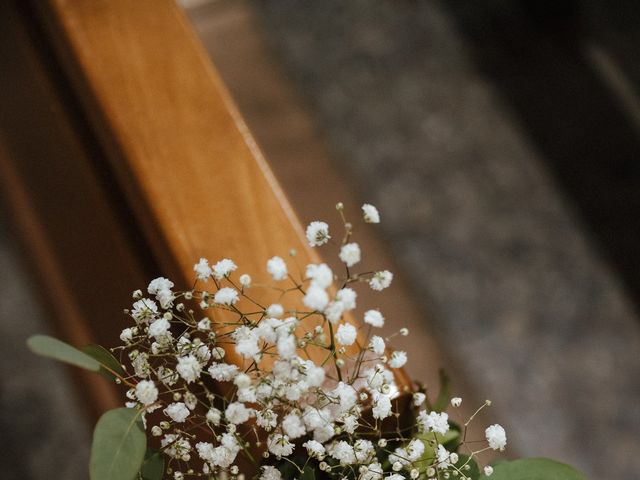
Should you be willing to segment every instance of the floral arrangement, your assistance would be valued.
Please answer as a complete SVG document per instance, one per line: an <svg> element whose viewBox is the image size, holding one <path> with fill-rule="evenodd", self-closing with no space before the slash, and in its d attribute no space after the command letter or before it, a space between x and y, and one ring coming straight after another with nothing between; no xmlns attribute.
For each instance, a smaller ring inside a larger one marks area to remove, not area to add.
<svg viewBox="0 0 640 480"><path fill-rule="evenodd" d="M354 480L516 479L582 479L581 474L563 464L543 459L521 460L478 466L478 455L486 450L503 451L508 443L504 428L497 424L486 426L483 438L469 438L469 426L488 401L460 423L453 422L446 409L459 409L463 399L449 396L445 375L437 398L431 398L421 385L406 380L403 370L408 354L395 348L409 332L405 327L388 334L383 312L373 308L356 314L359 287L383 292L394 279L388 270L357 272L362 250L353 239L353 225L345 219L342 203L336 206L343 224L337 243L327 223L313 220L305 231L310 247L336 246L343 271L335 273L326 263L298 265L293 250L288 261L276 256L265 262L270 284L256 283L229 258L211 264L203 257L194 267L196 281L190 290L176 290L173 282L163 277L152 280L145 291L133 291L134 305L125 311L132 324L121 332L122 345L107 350L94 344L79 350L50 337L34 336L28 342L33 351L104 375L126 388L126 406L105 413L96 425L89 469L93 480L221 478L239 480L347 479ZM380 223L379 211L367 203L362 208L364 223Z"/></svg>

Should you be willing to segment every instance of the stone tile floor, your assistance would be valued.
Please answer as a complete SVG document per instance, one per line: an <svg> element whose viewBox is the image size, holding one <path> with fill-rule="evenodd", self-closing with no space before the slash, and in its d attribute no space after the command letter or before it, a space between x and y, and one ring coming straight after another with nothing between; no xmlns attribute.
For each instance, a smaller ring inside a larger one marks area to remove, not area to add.
<svg viewBox="0 0 640 480"><path fill-rule="evenodd" d="M636 479L640 464L640 433L640 324L624 291L551 174L542 155L518 117L474 63L468 48L443 2L334 1L310 2L282 0L255 3L271 42L311 104L335 154L336 162L359 190L382 208L389 242L449 339L449 344L479 391L491 398L511 433L510 444L520 454L552 456L578 465L593 478Z"/></svg>
<svg viewBox="0 0 640 480"><path fill-rule="evenodd" d="M0 469L2 478L8 480L43 480L47 479L76 480L88 478L88 451L90 432L74 395L74 391L66 372L60 365L37 357L27 350L25 341L31 334L47 332L49 318L39 303L17 247L16 240L10 233L6 217L0 215L0 288L2 292L0 308Z"/></svg>

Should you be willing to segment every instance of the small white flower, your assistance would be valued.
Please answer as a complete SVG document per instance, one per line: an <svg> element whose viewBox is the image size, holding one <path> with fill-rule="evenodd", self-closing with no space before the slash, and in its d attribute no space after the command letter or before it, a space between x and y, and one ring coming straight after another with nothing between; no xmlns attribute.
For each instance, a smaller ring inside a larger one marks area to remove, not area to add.
<svg viewBox="0 0 640 480"><path fill-rule="evenodd" d="M443 445L438 445L437 452L436 451L437 463L438 461L437 467L441 469L445 469L450 466L450 454Z"/></svg>
<svg viewBox="0 0 640 480"><path fill-rule="evenodd" d="M351 267L360 262L361 258L361 251L359 245L356 243L349 243L342 246L339 255L340 260L345 263L347 267Z"/></svg>
<svg viewBox="0 0 640 480"><path fill-rule="evenodd" d="M163 277L158 277L150 282L148 286L148 293L154 295L163 290L170 290L175 284L168 279Z"/></svg>
<svg viewBox="0 0 640 480"><path fill-rule="evenodd" d="M179 423L183 423L190 414L189 410L184 403L180 402L169 404L163 411L165 415L169 416L174 422Z"/></svg>
<svg viewBox="0 0 640 480"><path fill-rule="evenodd" d="M329 303L324 312L325 316L329 322L335 324L341 319L343 314L345 310L343 302L339 301L334 301Z"/></svg>
<svg viewBox="0 0 640 480"><path fill-rule="evenodd" d="M199 321L197 325L197 329L201 331L209 331L211 328L211 323L210 319L205 317Z"/></svg>
<svg viewBox="0 0 640 480"><path fill-rule="evenodd" d="M223 287L215 293L214 298L214 302L218 304L225 305L233 305L238 301L239 297L238 293L235 289L228 287Z"/></svg>
<svg viewBox="0 0 640 480"><path fill-rule="evenodd" d="M250 376L244 373L239 373L235 378L233 382L239 389L247 388L251 385L252 381Z"/></svg>
<svg viewBox="0 0 640 480"><path fill-rule="evenodd" d="M247 274L242 274L239 278L240 285L245 288L249 288L251 285L252 280L251 276Z"/></svg>
<svg viewBox="0 0 640 480"><path fill-rule="evenodd" d="M306 270L306 277L312 281L316 285L321 288L326 289L332 284L333 280L333 274L331 270L327 265L323 263L324 264L311 264L307 265Z"/></svg>
<svg viewBox="0 0 640 480"><path fill-rule="evenodd" d="M267 316L275 318L279 318L283 316L284 312L284 309L282 305L275 303L277 304L272 304L267 308L266 312Z"/></svg>
<svg viewBox="0 0 640 480"><path fill-rule="evenodd" d="M303 443L303 447L305 447L310 457L318 458L319 459L324 456L326 452L324 446L320 442L313 440L308 440L307 442Z"/></svg>
<svg viewBox="0 0 640 480"><path fill-rule="evenodd" d="M259 480L281 480L282 476L280 472L277 468L273 466L268 465L266 466L262 466L262 473L259 478Z"/></svg>
<svg viewBox="0 0 640 480"><path fill-rule="evenodd" d="M373 290L380 291L389 287L393 279L393 274L387 270L383 271L377 271L369 281L369 285Z"/></svg>
<svg viewBox="0 0 640 480"><path fill-rule="evenodd" d="M417 419L420 429L425 433L429 431L442 434L446 434L450 427L448 423L448 414L444 412L440 413L433 411L427 414L427 411L421 411Z"/></svg>
<svg viewBox="0 0 640 480"><path fill-rule="evenodd" d="M294 451L294 446L286 435L278 434L273 434L268 437L267 444L268 450L275 455L281 457L285 457L290 455Z"/></svg>
<svg viewBox="0 0 640 480"><path fill-rule="evenodd" d="M228 422L238 425L248 421L254 411L251 409L247 409L243 403L238 402L234 402L229 404L225 411L225 416Z"/></svg>
<svg viewBox="0 0 640 480"><path fill-rule="evenodd" d="M385 345L384 339L379 336L375 335L371 337L371 338L369 346L372 350L372 351L378 355L380 355L384 354L386 346Z"/></svg>
<svg viewBox="0 0 640 480"><path fill-rule="evenodd" d="M455 397L451 399L451 402L450 402L453 407L460 407L460 406L462 402L462 398L458 397Z"/></svg>
<svg viewBox="0 0 640 480"><path fill-rule="evenodd" d="M213 274L216 279L219 280L229 275L229 274L237 269L236 264L232 260L228 259L222 259L213 266Z"/></svg>
<svg viewBox="0 0 640 480"><path fill-rule="evenodd" d="M375 399L372 411L373 417L379 419L383 419L391 415L391 411L392 405L390 398L386 395L381 394Z"/></svg>
<svg viewBox="0 0 640 480"><path fill-rule="evenodd" d="M200 280L207 280L210 276L212 274L212 270L207 259L205 258L200 258L199 262L194 265L194 270L196 273L196 277Z"/></svg>
<svg viewBox="0 0 640 480"><path fill-rule="evenodd" d="M377 310L372 310L365 311L364 318L364 322L375 327L380 328L384 326L385 317Z"/></svg>
<svg viewBox="0 0 640 480"><path fill-rule="evenodd" d="M124 329L123 329L120 335L120 340L124 342L125 344L129 344L132 341L133 337L133 332L132 328L126 328Z"/></svg>
<svg viewBox="0 0 640 480"><path fill-rule="evenodd" d="M414 406L418 407L422 405L425 401L427 396L423 393L421 392L417 392L413 394L413 402Z"/></svg>
<svg viewBox="0 0 640 480"><path fill-rule="evenodd" d="M142 380L136 385L135 392L136 397L140 403L146 406L153 404L157 400L158 396L158 390L153 381L149 380Z"/></svg>
<svg viewBox="0 0 640 480"><path fill-rule="evenodd" d="M364 221L368 223L380 223L380 218L379 213L376 207L370 204L364 204L362 207Z"/></svg>
<svg viewBox="0 0 640 480"><path fill-rule="evenodd" d="M406 352L402 351L394 351L391 356L391 358L388 363L391 368L400 368L406 364L407 360L407 356Z"/></svg>
<svg viewBox="0 0 640 480"><path fill-rule="evenodd" d="M221 417L222 412L219 409L212 407L207 411L206 418L207 421L217 427L220 423Z"/></svg>
<svg viewBox="0 0 640 480"><path fill-rule="evenodd" d="M492 475L494 470L491 466L488 465L484 467L484 475L487 476L487 477Z"/></svg>
<svg viewBox="0 0 640 480"><path fill-rule="evenodd" d="M423 454L425 450L425 446L424 442L420 439L414 439L407 445L406 450L408 458L411 462L418 460Z"/></svg>
<svg viewBox="0 0 640 480"><path fill-rule="evenodd" d="M236 328L232 335L232 336L236 343L235 348L236 352L246 358L252 358L260 352L260 348L258 344L260 338L257 329L251 329L245 326L241 326Z"/></svg>
<svg viewBox="0 0 640 480"><path fill-rule="evenodd" d="M148 323L152 319L153 319L158 312L158 308L156 302L148 298L144 298L135 302L132 309L131 314L134 319L138 324L143 323Z"/></svg>
<svg viewBox="0 0 640 480"><path fill-rule="evenodd" d="M238 367L234 364L218 363L214 363L209 367L208 371L211 376L214 380L221 381L229 381L234 378L238 371Z"/></svg>
<svg viewBox="0 0 640 480"><path fill-rule="evenodd" d="M149 337L160 339L166 337L169 332L170 326L170 322L164 318L160 318L152 323L149 327L148 332Z"/></svg>
<svg viewBox="0 0 640 480"><path fill-rule="evenodd" d="M498 424L495 424L488 427L485 431L485 435L491 449L503 451L506 446L507 442L506 433L503 427Z"/></svg>
<svg viewBox="0 0 640 480"><path fill-rule="evenodd" d="M351 310L356 308L356 303L357 293L352 289L347 287L339 290L336 294L336 301L340 301L343 305L345 310Z"/></svg>
<svg viewBox="0 0 640 480"><path fill-rule="evenodd" d="M307 227L306 232L306 236L310 246L314 247L316 246L320 246L328 242L330 238L329 232L329 228L327 223L319 221L312 221Z"/></svg>
<svg viewBox="0 0 640 480"><path fill-rule="evenodd" d="M285 416L282 422L282 427L286 435L292 440L301 437L306 434L306 430L299 415L294 413L290 413Z"/></svg>
<svg viewBox="0 0 640 480"><path fill-rule="evenodd" d="M259 411L256 415L256 423L261 427L267 431L271 431L277 425L277 421L278 415L270 409L266 409L262 411Z"/></svg>
<svg viewBox="0 0 640 480"><path fill-rule="evenodd" d="M313 284L311 284L308 288L304 297L303 300L304 305L311 309L315 311L323 311L327 306L329 302L329 296L325 290Z"/></svg>
<svg viewBox="0 0 640 480"><path fill-rule="evenodd" d="M335 339L339 344L347 346L351 345L355 342L357 335L357 330L352 324L348 323L344 323L339 326L335 335Z"/></svg>
<svg viewBox="0 0 640 480"><path fill-rule="evenodd" d="M285 280L288 275L287 267L285 262L280 256L275 256L267 261L267 270L274 280Z"/></svg>
<svg viewBox="0 0 640 480"><path fill-rule="evenodd" d="M191 383L197 380L200 376L201 371L202 367L198 359L193 355L190 355L179 358L177 363L176 370L181 377L188 383Z"/></svg>
<svg viewBox="0 0 640 480"><path fill-rule="evenodd" d="M375 450L372 442L368 440L362 439L358 439L354 444L354 454L355 452L357 462L363 464L368 463L372 460L375 455Z"/></svg>
<svg viewBox="0 0 640 480"><path fill-rule="evenodd" d="M289 359L295 356L296 350L296 339L294 335L281 335L277 342L277 346L278 354L281 358L285 359ZM295 437L290 436L291 438Z"/></svg>
<svg viewBox="0 0 640 480"><path fill-rule="evenodd" d="M331 456L337 460L343 465L350 465L356 463L356 458L354 448L350 444L345 441L340 441L335 443L329 452Z"/></svg>

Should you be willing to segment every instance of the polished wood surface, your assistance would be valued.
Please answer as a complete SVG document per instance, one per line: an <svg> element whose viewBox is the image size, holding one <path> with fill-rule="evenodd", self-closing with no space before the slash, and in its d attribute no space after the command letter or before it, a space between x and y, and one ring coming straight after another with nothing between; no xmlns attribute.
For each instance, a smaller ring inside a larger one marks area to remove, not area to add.
<svg viewBox="0 0 640 480"><path fill-rule="evenodd" d="M34 258L64 336L75 344L92 340L111 345L125 322L118 315L118 306L127 305L129 291L146 285L147 278L161 274L169 275L181 286L192 284L194 262L201 256L214 260L229 256L259 281L266 278L265 259L277 254L284 257L294 247L299 265L319 261L318 254L307 246L299 221L181 10L171 1L49 1L28 10L22 21L32 29L24 39L34 64L20 73L21 79L10 84L16 94L4 99L2 115L4 140L3 176L9 186L5 190ZM97 411L117 403L117 396L89 384L88 392ZM36 108L20 110L32 89L41 90ZM29 124L40 109L42 127L32 137ZM26 122L17 127L12 121L18 110ZM4 48L6 66L11 62L11 48ZM397 376L402 386L410 383L402 371ZM34 77L37 85L22 80Z"/></svg>

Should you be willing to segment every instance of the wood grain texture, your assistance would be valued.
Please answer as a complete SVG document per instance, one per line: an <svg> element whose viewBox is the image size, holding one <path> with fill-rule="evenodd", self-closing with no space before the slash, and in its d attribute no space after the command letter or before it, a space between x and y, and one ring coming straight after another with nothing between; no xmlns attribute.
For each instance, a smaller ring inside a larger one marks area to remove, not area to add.
<svg viewBox="0 0 640 480"><path fill-rule="evenodd" d="M67 58L86 107L92 114L95 130L99 132L120 181L161 267L184 285L191 284L193 262L200 257L215 259L230 257L245 271L255 274L257 281L265 280L264 261L274 255L285 257L292 247L298 252L299 265L320 261L316 253L307 246L299 221L236 109L209 58L178 7L171 1L145 0L133 3L123 0L98 1L68 0L51 0L49 4L52 21L50 30L57 39L58 51ZM400 385L408 385L408 378L400 371L398 377Z"/></svg>

